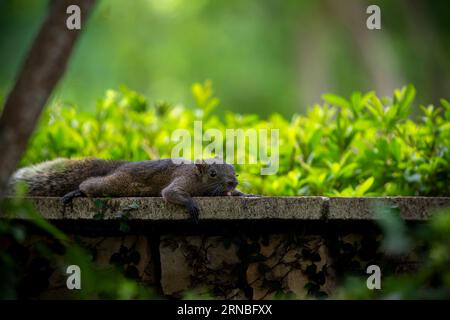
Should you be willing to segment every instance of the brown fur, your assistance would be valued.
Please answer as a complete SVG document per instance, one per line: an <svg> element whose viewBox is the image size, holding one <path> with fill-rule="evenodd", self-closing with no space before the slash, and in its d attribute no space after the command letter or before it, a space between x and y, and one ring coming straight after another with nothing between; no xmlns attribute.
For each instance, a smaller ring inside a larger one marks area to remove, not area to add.
<svg viewBox="0 0 450 320"><path fill-rule="evenodd" d="M127 197L162 196L169 202L185 206L195 219L199 210L192 196L243 195L235 189L237 181L233 166L225 163L219 163L209 162L176 164L172 159L152 160L138 162L112 161L96 159L70 160L66 159L58 159L20 170L13 176L12 184L22 181L28 185L28 196L63 196L66 203L75 197L84 195L90 197Z"/></svg>

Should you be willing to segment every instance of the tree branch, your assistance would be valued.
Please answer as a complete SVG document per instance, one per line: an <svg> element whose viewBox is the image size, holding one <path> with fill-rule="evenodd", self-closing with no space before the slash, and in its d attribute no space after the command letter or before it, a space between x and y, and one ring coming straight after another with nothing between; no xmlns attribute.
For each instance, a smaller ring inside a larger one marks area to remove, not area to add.
<svg viewBox="0 0 450 320"><path fill-rule="evenodd" d="M55 86L63 75L75 42L86 21L88 14L96 0L54 0L50 2L49 12L36 38L20 71L16 82L6 101L0 120L0 199L4 196L8 180L15 169L27 145L29 139L35 127L40 114ZM69 16L66 12L68 6L73 4L78 5L81 10L81 30L69 30L66 25L66 20Z"/></svg>

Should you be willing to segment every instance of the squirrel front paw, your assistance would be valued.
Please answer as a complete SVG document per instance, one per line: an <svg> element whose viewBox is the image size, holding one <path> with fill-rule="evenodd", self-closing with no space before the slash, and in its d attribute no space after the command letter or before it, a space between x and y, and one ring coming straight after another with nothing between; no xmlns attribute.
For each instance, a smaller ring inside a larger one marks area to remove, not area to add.
<svg viewBox="0 0 450 320"><path fill-rule="evenodd" d="M261 195L249 194L247 194L235 189L235 190L232 191L230 195L232 196L245 197L262 197Z"/></svg>
<svg viewBox="0 0 450 320"><path fill-rule="evenodd" d="M189 213L192 218L193 222L196 224L198 224L198 219L200 210L198 206L195 202L191 202L187 207L187 209Z"/></svg>

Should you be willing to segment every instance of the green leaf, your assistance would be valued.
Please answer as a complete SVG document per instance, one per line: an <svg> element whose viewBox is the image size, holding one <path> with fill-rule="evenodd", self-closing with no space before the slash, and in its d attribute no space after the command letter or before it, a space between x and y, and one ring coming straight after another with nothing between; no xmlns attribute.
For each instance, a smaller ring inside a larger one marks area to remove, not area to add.
<svg viewBox="0 0 450 320"><path fill-rule="evenodd" d="M407 87L402 90L402 97L399 102L398 113L400 118L406 118L409 114L411 109L411 105L415 97L416 91L414 87L415 86L409 85Z"/></svg>
<svg viewBox="0 0 450 320"><path fill-rule="evenodd" d="M440 102L443 107L444 107L445 111L445 119L448 121L450 121L450 102L449 102L445 99L440 99Z"/></svg>
<svg viewBox="0 0 450 320"><path fill-rule="evenodd" d="M344 109L349 109L350 107L350 105L348 101L344 98L334 94L328 93L322 95L323 100L332 105L338 106Z"/></svg>
<svg viewBox="0 0 450 320"><path fill-rule="evenodd" d="M94 202L95 207L99 209L101 209L105 208L106 204L104 200L99 199L95 199Z"/></svg>
<svg viewBox="0 0 450 320"><path fill-rule="evenodd" d="M373 178L375 177L371 177L369 178L356 188L355 192L357 196L363 196L370 188L373 184L375 179Z"/></svg>

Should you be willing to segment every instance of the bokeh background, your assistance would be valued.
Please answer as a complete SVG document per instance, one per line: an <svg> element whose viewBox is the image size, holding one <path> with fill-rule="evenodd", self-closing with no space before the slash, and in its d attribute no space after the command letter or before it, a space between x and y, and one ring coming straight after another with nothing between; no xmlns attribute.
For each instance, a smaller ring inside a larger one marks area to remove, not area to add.
<svg viewBox="0 0 450 320"><path fill-rule="evenodd" d="M335 0L226 0L98 0L97 5L78 42L63 80L59 84L42 116L20 164L24 166L59 157L94 157L137 161L169 157L174 143L170 138L173 131L180 128L192 131L192 121L202 119L205 129L214 128L224 132L226 128L280 129L280 167L277 175L261 176L259 165L236 165L241 190L248 193L283 196L450 196L450 186L450 13L448 0L401 0L391 1ZM420 229L407 230L400 220L379 220L387 244L406 255L414 247L430 249L423 254L424 267L401 276L384 277L383 290L377 298L387 299L449 298L450 211L436 216ZM48 0L0 0L0 107L14 83L15 76L46 13ZM35 289L22 266L23 243L29 236L26 229L9 221L0 221L0 243L10 243L10 250L0 250L0 298L20 298L22 285ZM99 293L107 292L106 297L127 298L146 297L136 286L113 274L97 274L92 270L84 273L94 279ZM13 200L4 208L27 216L41 229L59 241L67 237L38 216L29 203ZM366 290L364 279L345 287L337 298L374 298L375 292ZM378 4L382 11L382 31L367 31L365 9L370 4ZM67 243L66 259L83 266L92 263L92 253L80 252L74 243ZM121 223L121 232L130 226ZM392 219L394 210L385 214ZM393 99L382 99L385 94Z"/></svg>
<svg viewBox="0 0 450 320"><path fill-rule="evenodd" d="M202 0L105 0L99 1L74 52L69 68L54 94L53 99L74 103L84 112L94 108L97 99L108 89L124 85L142 93L152 100L162 99L171 103L193 104L190 84L211 79L221 102L218 113L228 110L265 116L275 111L287 116L295 112L302 113L313 103L320 102L321 93L330 92L345 96L356 90L361 91L375 90L379 96L391 95L394 89L410 83L414 84L418 92L417 103L438 103L439 98L448 98L450 83L450 6L448 1L402 0L393 1L329 0L316 1L306 0L230 0L224 1ZM46 12L48 0L0 0L0 102L4 100L14 82L15 76ZM366 29L366 6L377 3L381 8L382 31Z"/></svg>

